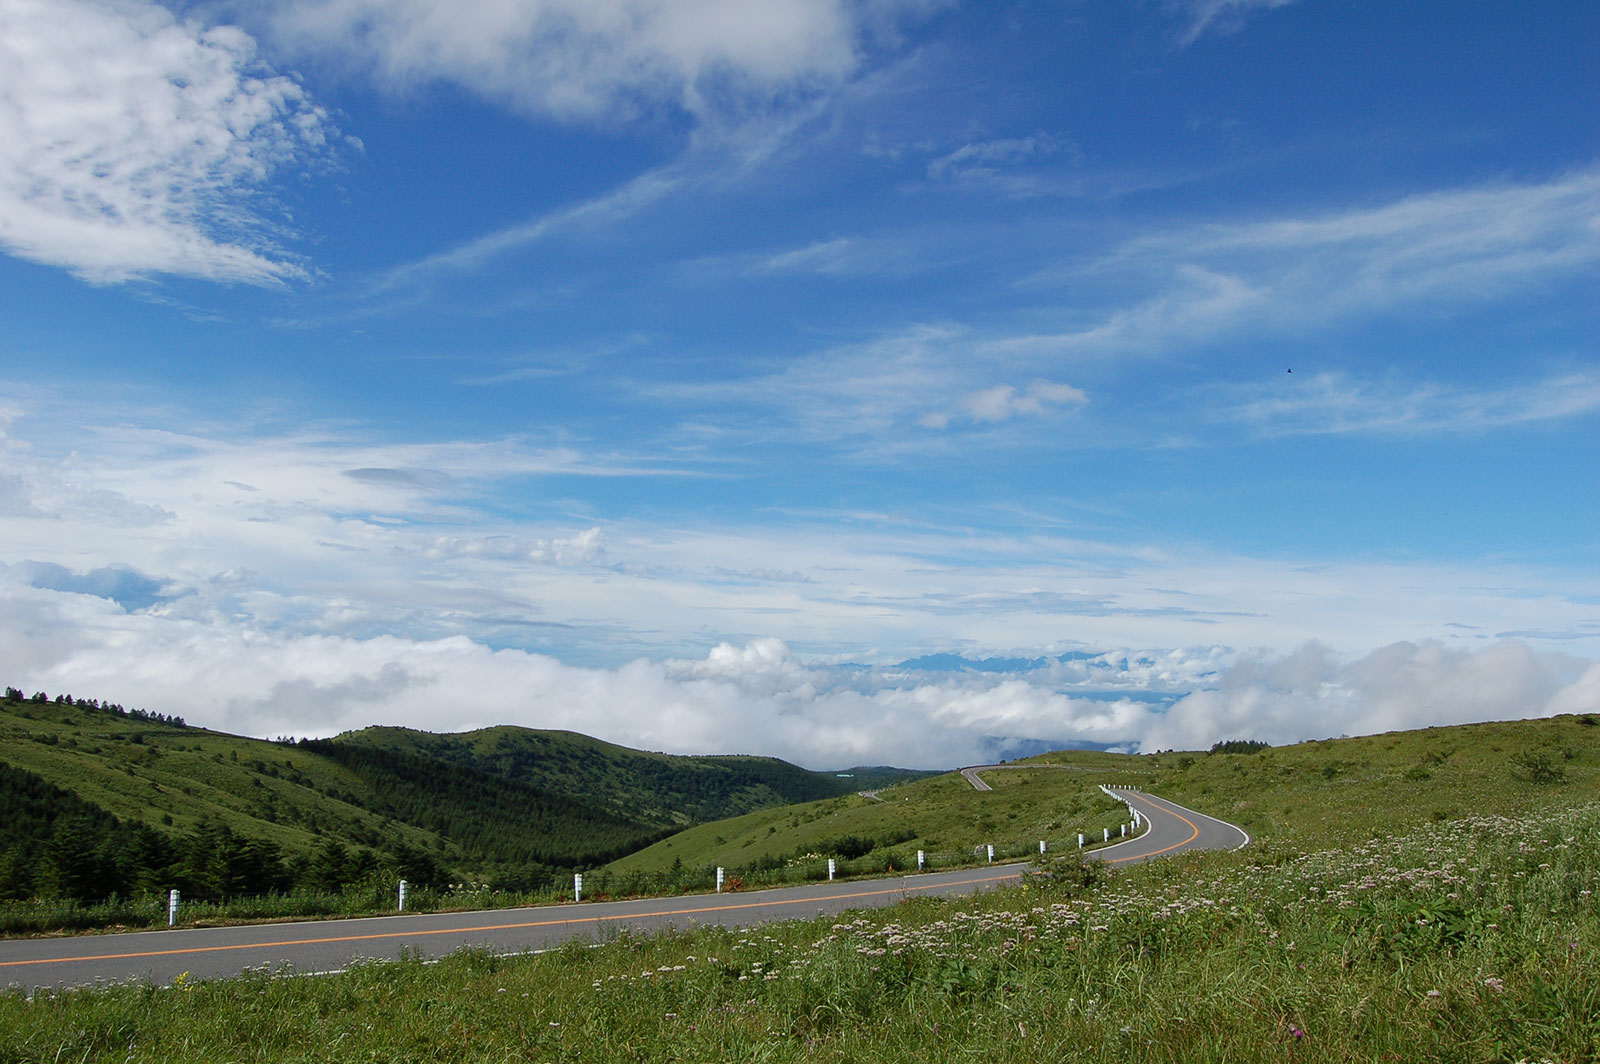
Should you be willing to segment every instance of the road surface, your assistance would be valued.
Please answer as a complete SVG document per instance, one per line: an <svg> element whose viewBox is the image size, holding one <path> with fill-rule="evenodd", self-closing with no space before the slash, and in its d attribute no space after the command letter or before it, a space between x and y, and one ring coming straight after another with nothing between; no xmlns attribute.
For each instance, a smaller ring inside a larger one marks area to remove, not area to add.
<svg viewBox="0 0 1600 1064"><path fill-rule="evenodd" d="M993 788L978 776L979 771L1004 770L1041 770L1096 771L1092 766L1075 765L1044 764L1023 762L1015 764L996 764L976 766L959 769L960 774L979 792L991 792Z"/></svg>
<svg viewBox="0 0 1600 1064"><path fill-rule="evenodd" d="M404 950L432 959L471 946L508 954L548 949L572 940L601 941L623 929L640 932L708 925L747 927L766 922L891 905L909 897L965 895L1022 877L1026 863L863 881L826 883L758 891L446 914L415 914L361 919L0 941L0 986L34 988L145 980L165 985L186 971L193 978L226 978L251 968L310 973L338 970L357 960L395 958ZM1150 831L1125 842L1092 851L1095 858L1121 864L1197 848L1235 848L1248 838L1240 829L1140 792L1118 792L1149 820Z"/></svg>

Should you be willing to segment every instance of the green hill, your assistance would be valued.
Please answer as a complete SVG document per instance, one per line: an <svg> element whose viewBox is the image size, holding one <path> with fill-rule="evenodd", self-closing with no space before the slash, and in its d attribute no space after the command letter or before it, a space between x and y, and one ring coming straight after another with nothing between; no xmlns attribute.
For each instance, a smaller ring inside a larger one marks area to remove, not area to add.
<svg viewBox="0 0 1600 1064"><path fill-rule="evenodd" d="M719 819L767 807L832 797L866 787L857 777L877 785L925 774L893 769L852 770L851 776L809 771L775 758L747 756L680 756L638 751L568 731L540 731L504 726L457 734L435 734L394 727L374 727L341 735L322 748L336 756L352 746L388 751L477 771L547 791L580 797L589 807L603 809L619 819L660 829Z"/></svg>
<svg viewBox="0 0 1600 1064"><path fill-rule="evenodd" d="M854 790L856 781L760 757L685 757L639 752L570 733L503 727L453 736L378 727L328 740L269 742L187 726L182 721L86 699L25 697L13 688L0 701L0 793L6 809L24 811L0 821L0 899L47 893L88 899L177 884L199 897L305 887L334 890L378 876L424 884L468 877L517 888L550 880L556 869L591 866L629 852L689 823Z"/></svg>
<svg viewBox="0 0 1600 1064"><path fill-rule="evenodd" d="M903 867L917 848L954 857L991 842L1005 852L1023 853L1044 839L1052 852L1075 849L1079 831L1093 839L1124 818L1122 807L1099 792L1100 784L1132 784L1239 824L1265 846L1312 846L1392 831L1398 796L1408 815L1426 821L1454 819L1483 807L1486 791L1492 791L1497 808L1520 812L1562 793L1600 793L1600 719L1587 715L1448 727L1308 742L1277 748L1246 741L1218 745L1217 751L1129 755L1067 750L1016 761L983 774L993 791L978 792L956 772L883 790L874 799L855 795L764 811L694 826L610 863L608 870L621 876L664 872L674 866L723 866L733 874L766 873L810 855L836 855Z"/></svg>

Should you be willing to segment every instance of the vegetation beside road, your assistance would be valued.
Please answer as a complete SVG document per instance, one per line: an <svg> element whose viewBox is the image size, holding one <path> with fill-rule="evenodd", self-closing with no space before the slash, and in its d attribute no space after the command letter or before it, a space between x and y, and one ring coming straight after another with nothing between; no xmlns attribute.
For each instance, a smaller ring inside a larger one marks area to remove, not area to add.
<svg viewBox="0 0 1600 1064"><path fill-rule="evenodd" d="M621 937L603 949L568 948L541 957L497 958L467 952L443 962L362 966L339 978L279 979L260 974L236 981L0 997L0 1061L590 1061L667 1060L916 1062L973 1058L989 1061L1589 1061L1600 1059L1600 914L1593 897L1600 884L1600 805L1594 801L1595 725L1568 718L1354 740L1312 751L1323 764L1345 765L1367 748L1372 760L1345 789L1309 787L1288 813L1286 795L1256 796L1268 843L1234 853L1195 854L1116 870L1064 858L1042 866L1026 885L951 903L925 899L862 915L771 925L744 934L713 929L662 937ZM1253 764L1201 753L1179 771L1222 801L1246 801L1248 777L1285 780L1283 750ZM1399 759L1429 749L1481 772L1395 773Z"/></svg>

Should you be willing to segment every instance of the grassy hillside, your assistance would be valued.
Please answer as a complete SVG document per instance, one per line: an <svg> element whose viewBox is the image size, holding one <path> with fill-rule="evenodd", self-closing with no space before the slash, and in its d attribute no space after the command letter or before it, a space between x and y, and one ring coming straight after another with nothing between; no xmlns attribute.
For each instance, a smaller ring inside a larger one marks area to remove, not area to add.
<svg viewBox="0 0 1600 1064"><path fill-rule="evenodd" d="M834 854L840 841L873 843L872 852L904 862L916 849L953 854L988 843L1019 852L1044 839L1054 853L1074 848L1078 831L1093 836L1124 819L1121 806L1105 798L1097 788L1106 783L1138 786L1239 824L1261 844L1298 847L1392 831L1397 807L1409 819L1448 820L1479 810L1491 790L1497 807L1520 813L1563 793L1600 793L1600 717L1568 716L1553 719L1470 725L1305 743L1246 754L1183 752L1141 756L1069 750L1018 761L983 774L994 791L978 792L957 773L886 789L874 800L854 795L698 825L615 861L608 868L619 874L663 872L677 861L689 866L720 865L732 870L757 869L807 853Z"/></svg>
<svg viewBox="0 0 1600 1064"><path fill-rule="evenodd" d="M396 752L482 772L552 792L574 796L621 819L655 828L679 826L724 818L758 809L835 796L863 788L854 778L809 771L775 758L746 756L681 756L637 751L568 731L540 731L504 726L457 734L436 734L394 727L372 727L333 739L334 747L357 746ZM876 785L926 774L890 769L856 770Z"/></svg>
<svg viewBox="0 0 1600 1064"><path fill-rule="evenodd" d="M188 727L183 722L90 701L28 698L13 690L0 700L0 787L8 806L29 811L0 821L0 900L49 893L86 900L177 885L196 896L236 895L308 887L337 891L355 883L408 877L417 885L468 877L522 890L549 881L559 868L591 866L638 848L689 822L854 789L855 781L757 757L681 757L635 751L570 733L497 728L459 735L436 735L399 729L371 729L326 741L270 742Z"/></svg>
<svg viewBox="0 0 1600 1064"><path fill-rule="evenodd" d="M1082 753L1077 768L1005 768L984 774L993 791L979 792L960 774L951 773L882 790L873 798L856 795L761 811L691 828L611 863L609 870L621 874L665 871L679 861L688 866L719 865L742 873L811 854L853 857L876 854L905 868L918 848L945 858L970 857L974 847L993 842L1016 848L1046 840L1053 851L1075 846L1078 831L1096 836L1126 819L1125 807L1103 796L1096 785L1111 777L1116 755Z"/></svg>
<svg viewBox="0 0 1600 1064"><path fill-rule="evenodd" d="M887 910L764 926L757 934L711 928L667 936L623 936L606 947L510 959L467 952L438 964L364 965L337 979L285 980L263 975L157 993L136 986L25 999L0 994L0 1059L177 1062L228 1059L849 1061L870 1064L949 1060L1134 1062L1233 1061L1581 1062L1600 1059L1600 942L1599 720L1570 717L1309 744L1250 755L1165 754L1102 766L1212 813L1239 815L1262 836L1255 847L1112 869L1048 862L1024 885L950 903L921 898ZM1091 773L1057 769L992 776L1000 806Z"/></svg>
<svg viewBox="0 0 1600 1064"><path fill-rule="evenodd" d="M1533 720L1466 725L1308 742L1249 754L1164 754L1140 758L1121 776L1171 798L1243 826L1264 844L1304 848L1387 834L1414 822L1452 820L1491 809L1517 816L1555 801L1600 794L1600 716L1585 714Z"/></svg>

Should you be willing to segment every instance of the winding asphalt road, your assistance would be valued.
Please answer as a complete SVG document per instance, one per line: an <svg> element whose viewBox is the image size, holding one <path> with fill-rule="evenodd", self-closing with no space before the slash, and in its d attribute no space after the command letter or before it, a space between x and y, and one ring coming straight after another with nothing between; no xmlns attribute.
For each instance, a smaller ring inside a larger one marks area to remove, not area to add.
<svg viewBox="0 0 1600 1064"><path fill-rule="evenodd" d="M508 954L540 951L573 940L600 941L625 929L639 933L707 925L747 927L766 922L891 905L909 897L966 895L1022 876L1027 864L1015 864L864 881L826 883L758 891L462 913L401 915L377 918L0 941L0 985L31 989L145 980L166 985L186 971L192 978L226 978L251 968L308 973L338 971L354 961L395 958L403 950L432 959L471 946ZM1142 812L1150 829L1133 839L1091 851L1092 858L1121 864L1198 848L1236 848L1249 840L1241 829L1141 792L1117 790L1114 796Z"/></svg>

